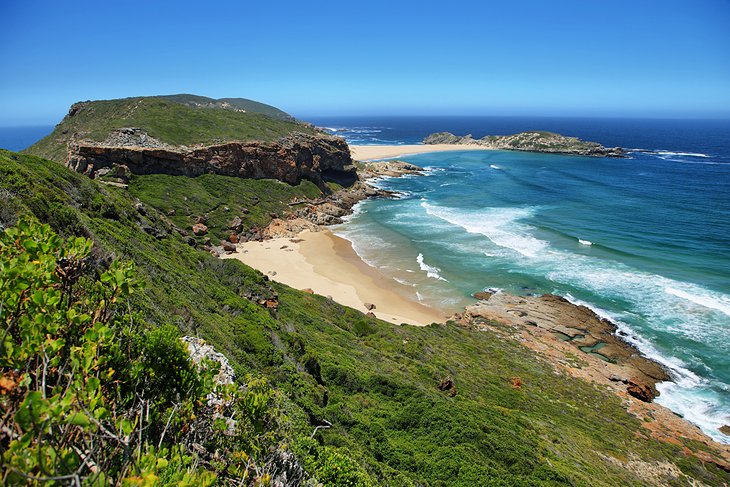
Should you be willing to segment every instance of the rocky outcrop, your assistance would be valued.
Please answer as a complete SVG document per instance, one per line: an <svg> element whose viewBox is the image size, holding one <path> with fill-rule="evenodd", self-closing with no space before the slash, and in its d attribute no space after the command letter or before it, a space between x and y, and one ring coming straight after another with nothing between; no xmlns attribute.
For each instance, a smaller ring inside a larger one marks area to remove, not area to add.
<svg viewBox="0 0 730 487"><path fill-rule="evenodd" d="M527 331L533 336L568 345L584 354L578 354L600 365L600 371L605 371L607 380L619 384L625 384L625 390L631 395L643 401L651 401L657 394L656 383L671 379L666 370L659 364L645 357L633 346L618 336L616 325L610 321L600 317L587 307L574 304L559 296L548 294L540 296L517 296L506 293L499 292L487 295L475 305L467 307L461 319L462 323L478 328L490 322L494 322L511 325Z"/></svg>
<svg viewBox="0 0 730 487"><path fill-rule="evenodd" d="M478 146L495 149L565 154L600 157L625 157L625 152L621 147L607 148L598 143L585 141L574 137L569 137L554 133L542 131L529 131L511 135L499 136L489 135L479 139L474 139L471 135L457 136L448 132L435 133L428 136L423 140L423 144L450 144Z"/></svg>
<svg viewBox="0 0 730 487"><path fill-rule="evenodd" d="M365 164L359 172L362 179L368 179L376 177L398 177L411 174L416 175L422 174L424 169L420 167L404 161L396 160L388 160L390 161L370 162Z"/></svg>
<svg viewBox="0 0 730 487"><path fill-rule="evenodd" d="M324 135L293 134L274 142L229 142L218 145L188 148L183 146L175 147L160 143L137 129L121 129L108 137L104 143L84 141L70 144L66 165L70 168L93 178L110 171L135 174L152 174L159 173L175 175L196 176L209 173L246 178L265 179L275 179L291 184L298 184L303 178L321 186L324 180L354 180L356 175L347 143L341 138ZM116 168L125 168L121 172Z"/></svg>

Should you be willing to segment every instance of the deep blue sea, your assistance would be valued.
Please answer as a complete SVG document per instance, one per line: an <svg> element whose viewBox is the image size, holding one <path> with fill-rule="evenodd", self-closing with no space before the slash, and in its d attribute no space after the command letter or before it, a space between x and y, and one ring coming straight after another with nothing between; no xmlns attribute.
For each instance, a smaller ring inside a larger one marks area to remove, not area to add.
<svg viewBox="0 0 730 487"><path fill-rule="evenodd" d="M49 125L47 126L35 126L13 127L0 127L0 148L15 151L19 151L24 149L31 145L52 132L54 126Z"/></svg>
<svg viewBox="0 0 730 487"><path fill-rule="evenodd" d="M400 158L426 168L426 176L378 180L377 185L400 193L399 200L369 200L360 204L348 222L335 228L336 233L350 240L362 259L413 289L413 296L426 304L455 308L473 302L469 295L483 289L502 289L516 293L555 293L588 306L614 321L645 354L663 363L672 371L674 382L661 383L658 401L695 423L713 438L730 444L730 438L717 430L730 422L730 121L708 121L528 118L411 118L333 118L309 120L357 144L414 144L433 131L449 131L462 135L508 134L526 130L547 130L634 150L626 160L499 151L467 151L414 155Z"/></svg>

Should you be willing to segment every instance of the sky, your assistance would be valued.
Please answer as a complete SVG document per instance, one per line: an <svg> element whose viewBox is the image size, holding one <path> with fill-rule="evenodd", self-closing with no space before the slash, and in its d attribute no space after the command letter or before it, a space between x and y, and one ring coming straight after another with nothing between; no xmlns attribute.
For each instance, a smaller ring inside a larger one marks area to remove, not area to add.
<svg viewBox="0 0 730 487"><path fill-rule="evenodd" d="M272 104L298 117L337 115L474 115L648 117L657 118L730 118L730 0L598 0L366 1L153 1L0 0L0 126L56 124L75 101L161 94L190 93L213 97L244 97Z"/></svg>

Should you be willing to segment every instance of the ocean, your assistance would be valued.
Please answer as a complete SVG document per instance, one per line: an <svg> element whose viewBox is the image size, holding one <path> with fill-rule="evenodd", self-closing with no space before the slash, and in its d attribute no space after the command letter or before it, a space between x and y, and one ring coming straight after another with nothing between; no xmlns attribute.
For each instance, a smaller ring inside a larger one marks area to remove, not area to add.
<svg viewBox="0 0 730 487"><path fill-rule="evenodd" d="M556 293L614 320L642 352L669 367L675 381L659 384L659 402L696 424L717 441L730 442L717 428L730 423L730 121L585 119L493 117L308 118L354 144L414 144L436 131L449 131L461 135L509 134L527 130L547 130L632 150L625 160L499 151L465 151L407 156L400 158L426 168L425 176L379 179L378 186L399 193L399 198L362 201L347 222L332 229L351 242L358 255L383 273L412 288L413 298L431 306L456 310L474 301L470 294L487 288L517 293ZM0 147L20 151L52 131L52 126L0 128Z"/></svg>
<svg viewBox="0 0 730 487"><path fill-rule="evenodd" d="M2 127L0 127L0 148L15 151L19 151L24 149L31 145L52 132L54 127L51 125L43 126Z"/></svg>
<svg viewBox="0 0 730 487"><path fill-rule="evenodd" d="M357 144L411 144L436 131L449 131L461 135L509 134L525 130L547 130L632 150L625 160L502 151L466 151L413 155L398 158L426 168L425 176L380 179L376 185L398 193L399 198L370 200L360 203L347 222L334 228L335 233L351 241L358 255L387 275L412 288L413 297L431 306L456 309L472 302L471 294L484 289L503 290L514 293L555 293L589 307L613 321L643 353L667 366L675 381L659 384L659 402L697 425L716 440L730 444L730 438L717 429L730 422L730 121L524 118L458 118L394 117L390 118L324 118L308 120Z"/></svg>

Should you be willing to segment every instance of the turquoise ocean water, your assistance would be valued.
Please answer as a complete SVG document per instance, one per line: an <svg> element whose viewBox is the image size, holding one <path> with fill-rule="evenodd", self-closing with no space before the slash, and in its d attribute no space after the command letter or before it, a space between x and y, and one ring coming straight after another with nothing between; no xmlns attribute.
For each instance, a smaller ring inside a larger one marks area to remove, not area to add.
<svg viewBox="0 0 730 487"><path fill-rule="evenodd" d="M469 295L483 289L501 289L515 293L556 293L612 319L642 352L668 366L674 381L660 384L660 403L683 415L717 440L730 444L730 438L717 430L730 422L730 163L721 132L704 138L704 145L687 143L680 149L660 140L647 141L627 159L606 159L500 151L464 151L399 157L426 168L426 175L376 181L376 185L399 193L399 199L368 200L358 205L353 216L334 231L352 242L357 253L366 261L412 289L412 297L432 306L458 308L474 301ZM353 134L367 144L367 129L377 137L385 131L372 122ZM338 131L354 130L343 125Z"/></svg>

